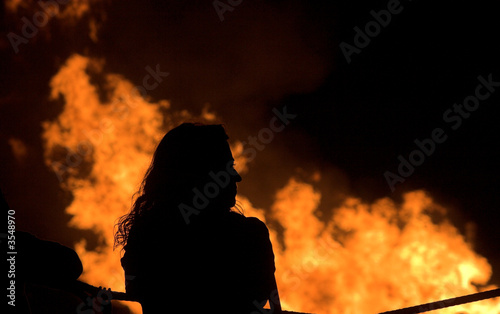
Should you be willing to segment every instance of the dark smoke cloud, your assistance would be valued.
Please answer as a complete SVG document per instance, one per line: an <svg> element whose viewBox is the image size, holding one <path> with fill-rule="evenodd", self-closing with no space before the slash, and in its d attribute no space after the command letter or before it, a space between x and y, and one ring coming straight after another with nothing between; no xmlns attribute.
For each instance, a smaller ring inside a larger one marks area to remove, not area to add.
<svg viewBox="0 0 500 314"><path fill-rule="evenodd" d="M105 57L110 70L124 73L128 79L140 79L145 65L158 63L171 74L166 85L152 92L153 97L169 99L176 108L187 108L198 111L207 103L224 118L224 122L241 135L249 134L264 119L269 115L272 107L287 95L312 91L320 85L331 71L333 50L328 44L327 34L310 13L305 1L244 1L232 11L226 11L222 22L210 1L192 1L188 2L162 1L129 1L109 7L105 23L99 33L99 44L94 52Z"/></svg>

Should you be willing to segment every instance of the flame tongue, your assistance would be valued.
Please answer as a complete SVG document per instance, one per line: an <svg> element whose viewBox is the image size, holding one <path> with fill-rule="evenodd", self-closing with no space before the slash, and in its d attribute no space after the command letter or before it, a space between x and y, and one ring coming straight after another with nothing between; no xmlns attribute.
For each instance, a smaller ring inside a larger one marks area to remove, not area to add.
<svg viewBox="0 0 500 314"><path fill-rule="evenodd" d="M325 222L314 215L322 196L310 185L291 178L277 194L270 213L284 228L283 241L278 241L277 231L270 230L276 257L276 275L284 308L315 313L373 313L478 292L476 285L486 285L491 275L491 268L486 259L476 254L452 225L445 220L439 223L433 223L430 213L443 215L447 212L422 191L407 193L401 206L386 198L369 205L356 198L347 198L339 208L334 209L332 218ZM47 164L53 168L63 187L71 191L75 198L66 211L74 217L69 224L73 227L93 230L102 240L96 249L88 250L84 239L75 247L84 265L84 274L82 279L90 283L124 291L124 277L119 261L119 252L112 251L113 226L117 218L127 212L131 204L131 199L150 160L156 144L167 129L192 116L187 111L171 112L167 101L151 102L138 95L129 81L116 74L100 73L105 79L109 102L102 103L87 73L88 66L100 70L98 61L74 54L51 80L52 99L64 98L64 108L57 120L44 123L44 138ZM500 313L500 305L492 299L480 302L442 310L438 313ZM248 198L237 196L248 216L256 216L265 222L264 210L254 208ZM216 119L212 113L204 112L204 118L208 120ZM239 165L245 165L244 157L236 156ZM236 143L235 152L242 152L241 143ZM137 303L132 311L141 313Z"/></svg>

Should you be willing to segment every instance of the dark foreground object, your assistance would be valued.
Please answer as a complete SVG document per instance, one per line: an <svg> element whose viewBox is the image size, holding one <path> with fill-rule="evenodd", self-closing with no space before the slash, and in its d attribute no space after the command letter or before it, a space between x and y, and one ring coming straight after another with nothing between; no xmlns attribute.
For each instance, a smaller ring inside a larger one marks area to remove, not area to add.
<svg viewBox="0 0 500 314"><path fill-rule="evenodd" d="M415 306L381 313L379 314L409 314L420 313L439 309L449 307L482 300L496 297L500 297L500 289L495 289L493 290L487 291L454 298L447 299Z"/></svg>
<svg viewBox="0 0 500 314"><path fill-rule="evenodd" d="M94 299L98 299L102 307L100 313L106 314L111 312L111 300L139 302L126 293L109 290L102 289L86 283L80 281L76 281L67 289L70 291L80 296L83 300L85 296ZM268 310L270 314L309 314L307 313L297 312L282 310L276 310L272 312Z"/></svg>

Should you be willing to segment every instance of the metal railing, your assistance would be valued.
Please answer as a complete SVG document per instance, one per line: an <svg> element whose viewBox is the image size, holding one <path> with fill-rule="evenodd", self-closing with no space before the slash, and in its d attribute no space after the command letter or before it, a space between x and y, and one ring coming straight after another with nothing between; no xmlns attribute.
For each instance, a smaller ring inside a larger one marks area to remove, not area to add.
<svg viewBox="0 0 500 314"><path fill-rule="evenodd" d="M498 297L500 297L500 289L496 289L488 291L453 298L437 301L419 305L414 306L401 309L384 312L378 314L413 314L431 311L444 308L449 307L455 306L463 304Z"/></svg>
<svg viewBox="0 0 500 314"><path fill-rule="evenodd" d="M383 312L378 314L414 314L426 312L459 305L493 298L500 297L500 289L496 289L458 297L441 300L409 307L400 309ZM72 292L81 298L82 300L87 297L100 299L101 304L103 305L101 313L106 314L111 312L111 300L128 301L139 302L126 293L103 289L80 281L77 281L72 284L65 287L65 290ZM274 310L274 314L308 314L304 313L282 310L279 308Z"/></svg>

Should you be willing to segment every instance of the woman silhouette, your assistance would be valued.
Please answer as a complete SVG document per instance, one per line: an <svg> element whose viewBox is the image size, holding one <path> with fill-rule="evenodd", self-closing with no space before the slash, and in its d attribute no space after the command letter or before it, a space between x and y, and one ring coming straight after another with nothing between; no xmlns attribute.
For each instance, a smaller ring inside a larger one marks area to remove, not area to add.
<svg viewBox="0 0 500 314"><path fill-rule="evenodd" d="M126 277L126 292L141 303L144 313L202 313L211 312L236 314L241 313L262 312L260 307L267 301L278 304L274 273L274 257L267 227L258 219L245 217L234 209L237 189L236 184L241 178L234 168L234 161L224 128L220 125L208 125L184 123L168 132L158 145L130 213L120 218L115 236L115 246L123 246L124 254L121 261Z"/></svg>

